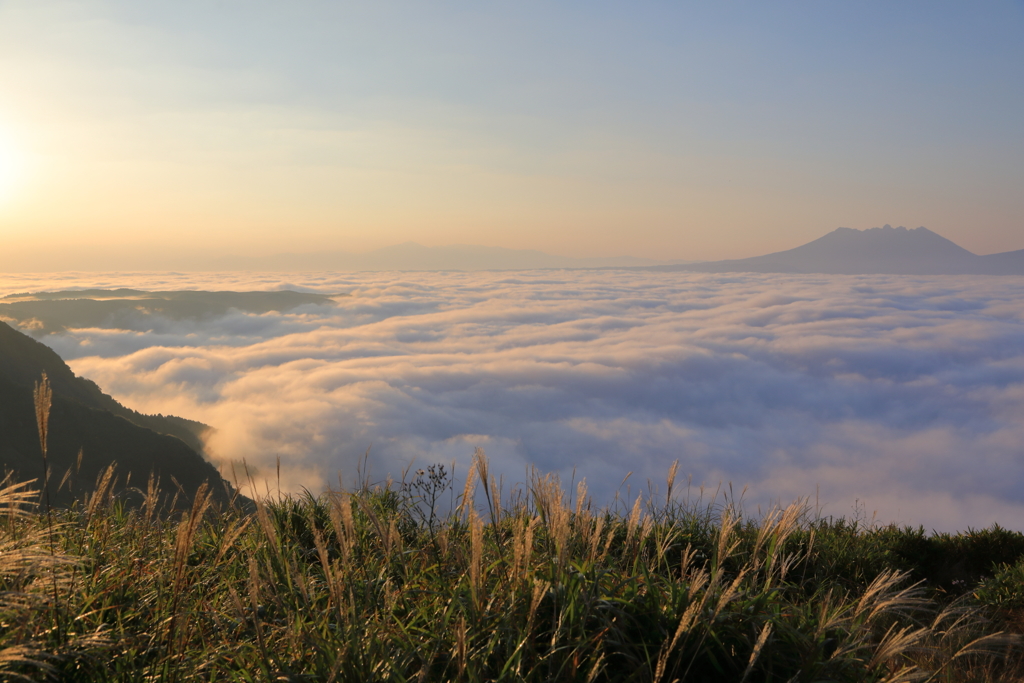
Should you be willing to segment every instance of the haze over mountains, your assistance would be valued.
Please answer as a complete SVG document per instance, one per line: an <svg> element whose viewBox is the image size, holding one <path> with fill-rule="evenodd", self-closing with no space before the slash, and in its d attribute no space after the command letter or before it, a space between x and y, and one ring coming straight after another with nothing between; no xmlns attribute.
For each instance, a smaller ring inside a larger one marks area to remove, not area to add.
<svg viewBox="0 0 1024 683"><path fill-rule="evenodd" d="M218 254L197 249L168 252L82 254L68 248L37 254L0 253L0 270L9 274L69 271L81 272L85 263L89 272L265 273L282 272L485 271L551 269L640 268L702 272L762 272L848 274L977 274L991 275L1024 274L1024 250L978 256L924 227L912 230L887 226L862 230L839 228L807 244L783 251L741 259L702 261L693 258L665 259L620 256L582 258L549 254L538 250L462 244L428 247L410 241L361 253L336 250L256 256Z"/></svg>
<svg viewBox="0 0 1024 683"><path fill-rule="evenodd" d="M654 259L627 256L615 257L577 258L549 254L536 250L503 248L464 244L429 247L411 241L362 253L334 252L308 253L289 253L260 257L226 256L213 262L218 269L233 270L305 271L318 270L387 271L391 270L428 271L463 270L503 270L620 267L631 267L679 263L675 261L660 262Z"/></svg>
<svg viewBox="0 0 1024 683"><path fill-rule="evenodd" d="M1024 250L980 256L923 227L914 229L886 226L863 230L839 228L814 241L792 249L755 257L707 262L693 261L662 261L635 257L575 258L551 255L535 250L519 250L469 245L427 247L411 242L359 254L338 252L317 254L286 254L250 259L232 257L220 260L221 267L245 270L407 270L412 271L557 269L625 267L702 272L768 272L791 273L932 275L963 274L993 275L1024 274Z"/></svg>
<svg viewBox="0 0 1024 683"><path fill-rule="evenodd" d="M0 298L0 320L14 323L23 330L37 335L57 333L72 328L103 327L144 332L176 325L184 321L198 325L232 311L253 314L290 311L305 305L335 305L332 297L320 294L290 291L155 291L151 292L125 288L109 290L91 289L12 294Z"/></svg>

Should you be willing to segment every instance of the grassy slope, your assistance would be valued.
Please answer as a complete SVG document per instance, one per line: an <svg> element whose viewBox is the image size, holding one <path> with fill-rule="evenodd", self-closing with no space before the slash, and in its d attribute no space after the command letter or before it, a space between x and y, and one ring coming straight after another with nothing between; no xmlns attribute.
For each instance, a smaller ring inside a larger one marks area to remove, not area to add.
<svg viewBox="0 0 1024 683"><path fill-rule="evenodd" d="M692 506L644 500L615 512L592 510L581 490L569 501L553 479L538 476L502 506L492 484L474 506L472 486L456 497L445 472L431 467L406 484L263 502L252 515L231 506L214 511L200 495L190 513L162 519L149 507L127 510L100 487L87 503L56 516L51 530L40 512L18 512L16 490L0 494L7 506L0 533L0 667L34 677L97 681L346 681L389 680L536 681L726 681L1019 680L1013 639L997 634L1003 607L1020 599L1014 565L1024 548L1023 535L998 529L939 537L892 527L870 529L842 520L814 520L801 505L749 520L727 506ZM486 459L478 457L477 478L486 481ZM994 572L1003 578L977 586L977 579Z"/></svg>

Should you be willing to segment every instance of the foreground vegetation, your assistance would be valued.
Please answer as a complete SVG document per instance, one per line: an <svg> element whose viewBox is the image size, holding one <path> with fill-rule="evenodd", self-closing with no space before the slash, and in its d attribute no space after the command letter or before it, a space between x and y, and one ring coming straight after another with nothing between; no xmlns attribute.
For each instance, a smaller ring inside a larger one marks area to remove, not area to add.
<svg viewBox="0 0 1024 683"><path fill-rule="evenodd" d="M786 681L1018 680L1022 672L1012 618L1022 599L1024 535L998 528L955 535L926 535L922 529L866 526L853 520L815 518L801 504L749 518L727 500L679 502L670 473L667 490L612 509L594 509L582 484L569 496L554 477L537 475L504 499L479 452L464 489L454 491L449 471L439 465L414 473L400 484L363 485L359 490L213 506L203 490L188 512L161 513L154 488L137 509L120 503L108 475L82 504L47 515L37 493L17 484L0 490L0 667L2 680L173 681Z"/></svg>

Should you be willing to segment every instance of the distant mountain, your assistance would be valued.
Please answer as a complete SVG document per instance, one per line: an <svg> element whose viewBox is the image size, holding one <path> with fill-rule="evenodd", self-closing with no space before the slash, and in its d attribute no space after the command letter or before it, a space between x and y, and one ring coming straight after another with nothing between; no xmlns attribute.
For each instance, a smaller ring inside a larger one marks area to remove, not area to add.
<svg viewBox="0 0 1024 683"><path fill-rule="evenodd" d="M977 258L982 259L988 273L1001 275L1006 274L1024 274L1024 249L1009 252L1005 252L982 256Z"/></svg>
<svg viewBox="0 0 1024 683"><path fill-rule="evenodd" d="M145 489L151 472L158 478L168 499L180 491L182 501L190 498L202 482L209 482L216 499L223 501L228 498L227 488L219 473L193 446L200 445L198 434L207 427L199 423L177 418L142 415L121 405L91 381L77 377L54 351L0 321L0 469L13 472L18 480L43 478L32 391L43 372L47 373L53 392L53 405L50 418L49 461L54 478L50 497L58 504L67 504L92 487L97 477L112 463L116 463L122 490L126 484ZM67 472L70 477L58 491L57 486ZM76 459L81 449L82 455L80 467Z"/></svg>
<svg viewBox="0 0 1024 683"><path fill-rule="evenodd" d="M552 255L540 251L471 245L458 245L427 247L413 241L358 254L343 252L325 252L309 254L281 254L264 257L226 257L215 261L212 265L218 269L231 270L272 270L289 271L322 270L379 271L389 270L410 271L436 271L453 270L457 271L627 267L658 265L658 260L633 257L574 258Z"/></svg>
<svg viewBox="0 0 1024 683"><path fill-rule="evenodd" d="M201 322L227 313L231 310L260 314L275 311L283 312L305 305L336 305L332 298L324 295L291 291L248 292L168 291L149 292L131 289L90 289L7 295L0 299L0 320L12 321L35 334L60 332L72 327L102 327L145 331L160 328L161 324L186 320Z"/></svg>
<svg viewBox="0 0 1024 683"><path fill-rule="evenodd" d="M886 227L861 230L840 227L818 239L793 249L750 258L652 267L656 270L707 272L756 272L846 274L897 274L920 275L968 274L991 275L1024 274L1024 250L982 256L976 255L945 238L923 227L910 230L904 227Z"/></svg>

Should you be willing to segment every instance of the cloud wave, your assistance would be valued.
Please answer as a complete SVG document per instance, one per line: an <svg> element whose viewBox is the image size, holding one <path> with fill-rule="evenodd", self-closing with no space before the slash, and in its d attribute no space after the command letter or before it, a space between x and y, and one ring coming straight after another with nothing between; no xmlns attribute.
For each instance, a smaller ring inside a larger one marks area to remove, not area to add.
<svg viewBox="0 0 1024 683"><path fill-rule="evenodd" d="M83 328L45 339L81 373L133 408L197 418L218 428L209 448L221 461L242 460L266 469L281 457L285 487L319 489L342 473L349 481L370 444L372 474L397 474L408 464L458 460L463 471L474 446L483 446L507 481L523 481L527 466L586 478L593 494L608 501L628 471L632 482L660 481L675 458L695 483L749 485L748 506L817 495L828 514L849 515L856 504L881 518L945 529L1001 524L1024 528L1024 278L643 273L620 270L457 273L393 273L196 277L180 275L108 277L109 285L169 288L187 279L190 287L302 287L310 291L350 293L334 307L306 307L291 314L229 315L204 328L164 326L151 332Z"/></svg>

